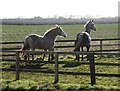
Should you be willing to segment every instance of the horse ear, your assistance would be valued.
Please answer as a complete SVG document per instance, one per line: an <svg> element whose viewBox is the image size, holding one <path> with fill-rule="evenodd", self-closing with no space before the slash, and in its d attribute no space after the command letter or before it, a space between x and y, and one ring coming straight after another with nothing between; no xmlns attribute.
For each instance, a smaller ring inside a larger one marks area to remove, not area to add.
<svg viewBox="0 0 120 91"><path fill-rule="evenodd" d="M94 22L94 20L91 21Z"/></svg>
<svg viewBox="0 0 120 91"><path fill-rule="evenodd" d="M54 25L58 28L60 28L60 26L56 24Z"/></svg>
<svg viewBox="0 0 120 91"><path fill-rule="evenodd" d="M90 19L90 22L94 22L94 20L92 19Z"/></svg>

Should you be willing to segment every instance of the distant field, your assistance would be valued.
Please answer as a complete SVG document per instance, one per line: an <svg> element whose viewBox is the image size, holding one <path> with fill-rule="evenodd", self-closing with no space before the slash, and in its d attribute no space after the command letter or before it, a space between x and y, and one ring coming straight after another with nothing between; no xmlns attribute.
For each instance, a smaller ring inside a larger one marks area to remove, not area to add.
<svg viewBox="0 0 120 91"><path fill-rule="evenodd" d="M52 27L54 27L54 25L2 25L2 41L23 41L25 37L26 36L30 34L34 34L35 33L41 35L43 35L46 30ZM92 38L117 38L118 36L118 24L96 24L97 30L96 32L92 32L91 35ZM85 29L84 30L84 25L82 24L77 24L73 25L60 25L66 33L67 33L68 37L64 39L75 39L77 33L80 32L84 31ZM65 38L57 37L57 39L63 39Z"/></svg>

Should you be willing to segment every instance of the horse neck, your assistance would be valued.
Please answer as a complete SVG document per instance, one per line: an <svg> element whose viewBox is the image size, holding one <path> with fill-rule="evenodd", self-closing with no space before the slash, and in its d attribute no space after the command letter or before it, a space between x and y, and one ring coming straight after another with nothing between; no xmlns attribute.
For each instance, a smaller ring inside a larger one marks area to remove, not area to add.
<svg viewBox="0 0 120 91"><path fill-rule="evenodd" d="M50 32L47 34L43 36L46 37L54 41L57 35L56 31L54 30Z"/></svg>
<svg viewBox="0 0 120 91"><path fill-rule="evenodd" d="M86 31L90 36L91 29L87 29L86 27L85 33Z"/></svg>

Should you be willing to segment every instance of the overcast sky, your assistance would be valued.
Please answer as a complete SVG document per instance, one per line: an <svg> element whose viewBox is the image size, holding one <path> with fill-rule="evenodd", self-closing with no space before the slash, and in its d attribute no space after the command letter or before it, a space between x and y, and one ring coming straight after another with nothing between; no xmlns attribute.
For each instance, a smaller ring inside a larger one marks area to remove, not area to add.
<svg viewBox="0 0 120 91"><path fill-rule="evenodd" d="M109 16L113 17L118 16L118 3L120 0L1 0L0 3L0 18L19 18L17 17L26 18L31 18L37 16L44 17L42 18L52 17L56 15L59 16L66 16L73 15L86 17L109 17Z"/></svg>

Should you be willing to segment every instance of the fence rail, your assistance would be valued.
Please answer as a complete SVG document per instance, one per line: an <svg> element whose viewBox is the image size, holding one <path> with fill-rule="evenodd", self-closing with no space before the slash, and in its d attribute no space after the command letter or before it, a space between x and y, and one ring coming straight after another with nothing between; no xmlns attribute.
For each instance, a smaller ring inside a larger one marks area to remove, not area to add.
<svg viewBox="0 0 120 91"><path fill-rule="evenodd" d="M120 48L117 46L120 46L119 42L120 40L120 38L113 38L109 39L92 39L92 42L96 41L98 44L91 44L91 47L97 47L97 49L95 50L91 50L94 52L112 52L110 51L114 52L113 51L117 52L120 51ZM1 45L3 45L3 48L0 48L1 52L3 50L20 50L21 48L21 47L17 45L21 45L24 43L22 42L0 42ZM67 48L65 49L70 48L74 48L75 47L74 43L75 45L75 40L58 40L54 42L59 43L72 43L72 46L71 44L67 45L63 44L64 45L55 45L55 48L58 48L56 49L61 48ZM108 44L103 43L106 41L116 41L116 43ZM110 49L105 49L102 47L111 47L114 46L114 48ZM4 56L13 56L9 54L7 55L1 55ZM11 45L14 47L8 46L4 46L7 45Z"/></svg>
<svg viewBox="0 0 120 91"><path fill-rule="evenodd" d="M116 40L120 40L120 38L111 38L109 39L91 39L91 41L109 41ZM22 42L0 42L0 44L20 44L24 42ZM57 40L54 42L75 42L75 40Z"/></svg>
<svg viewBox="0 0 120 91"><path fill-rule="evenodd" d="M66 45L64 46L56 46L53 48L71 48L75 47L75 45L71 45L67 46ZM3 48L0 50L17 50L21 49L21 47L18 47L14 48ZM102 44L102 46L120 46L120 44ZM90 45L93 47L99 47L101 45Z"/></svg>

